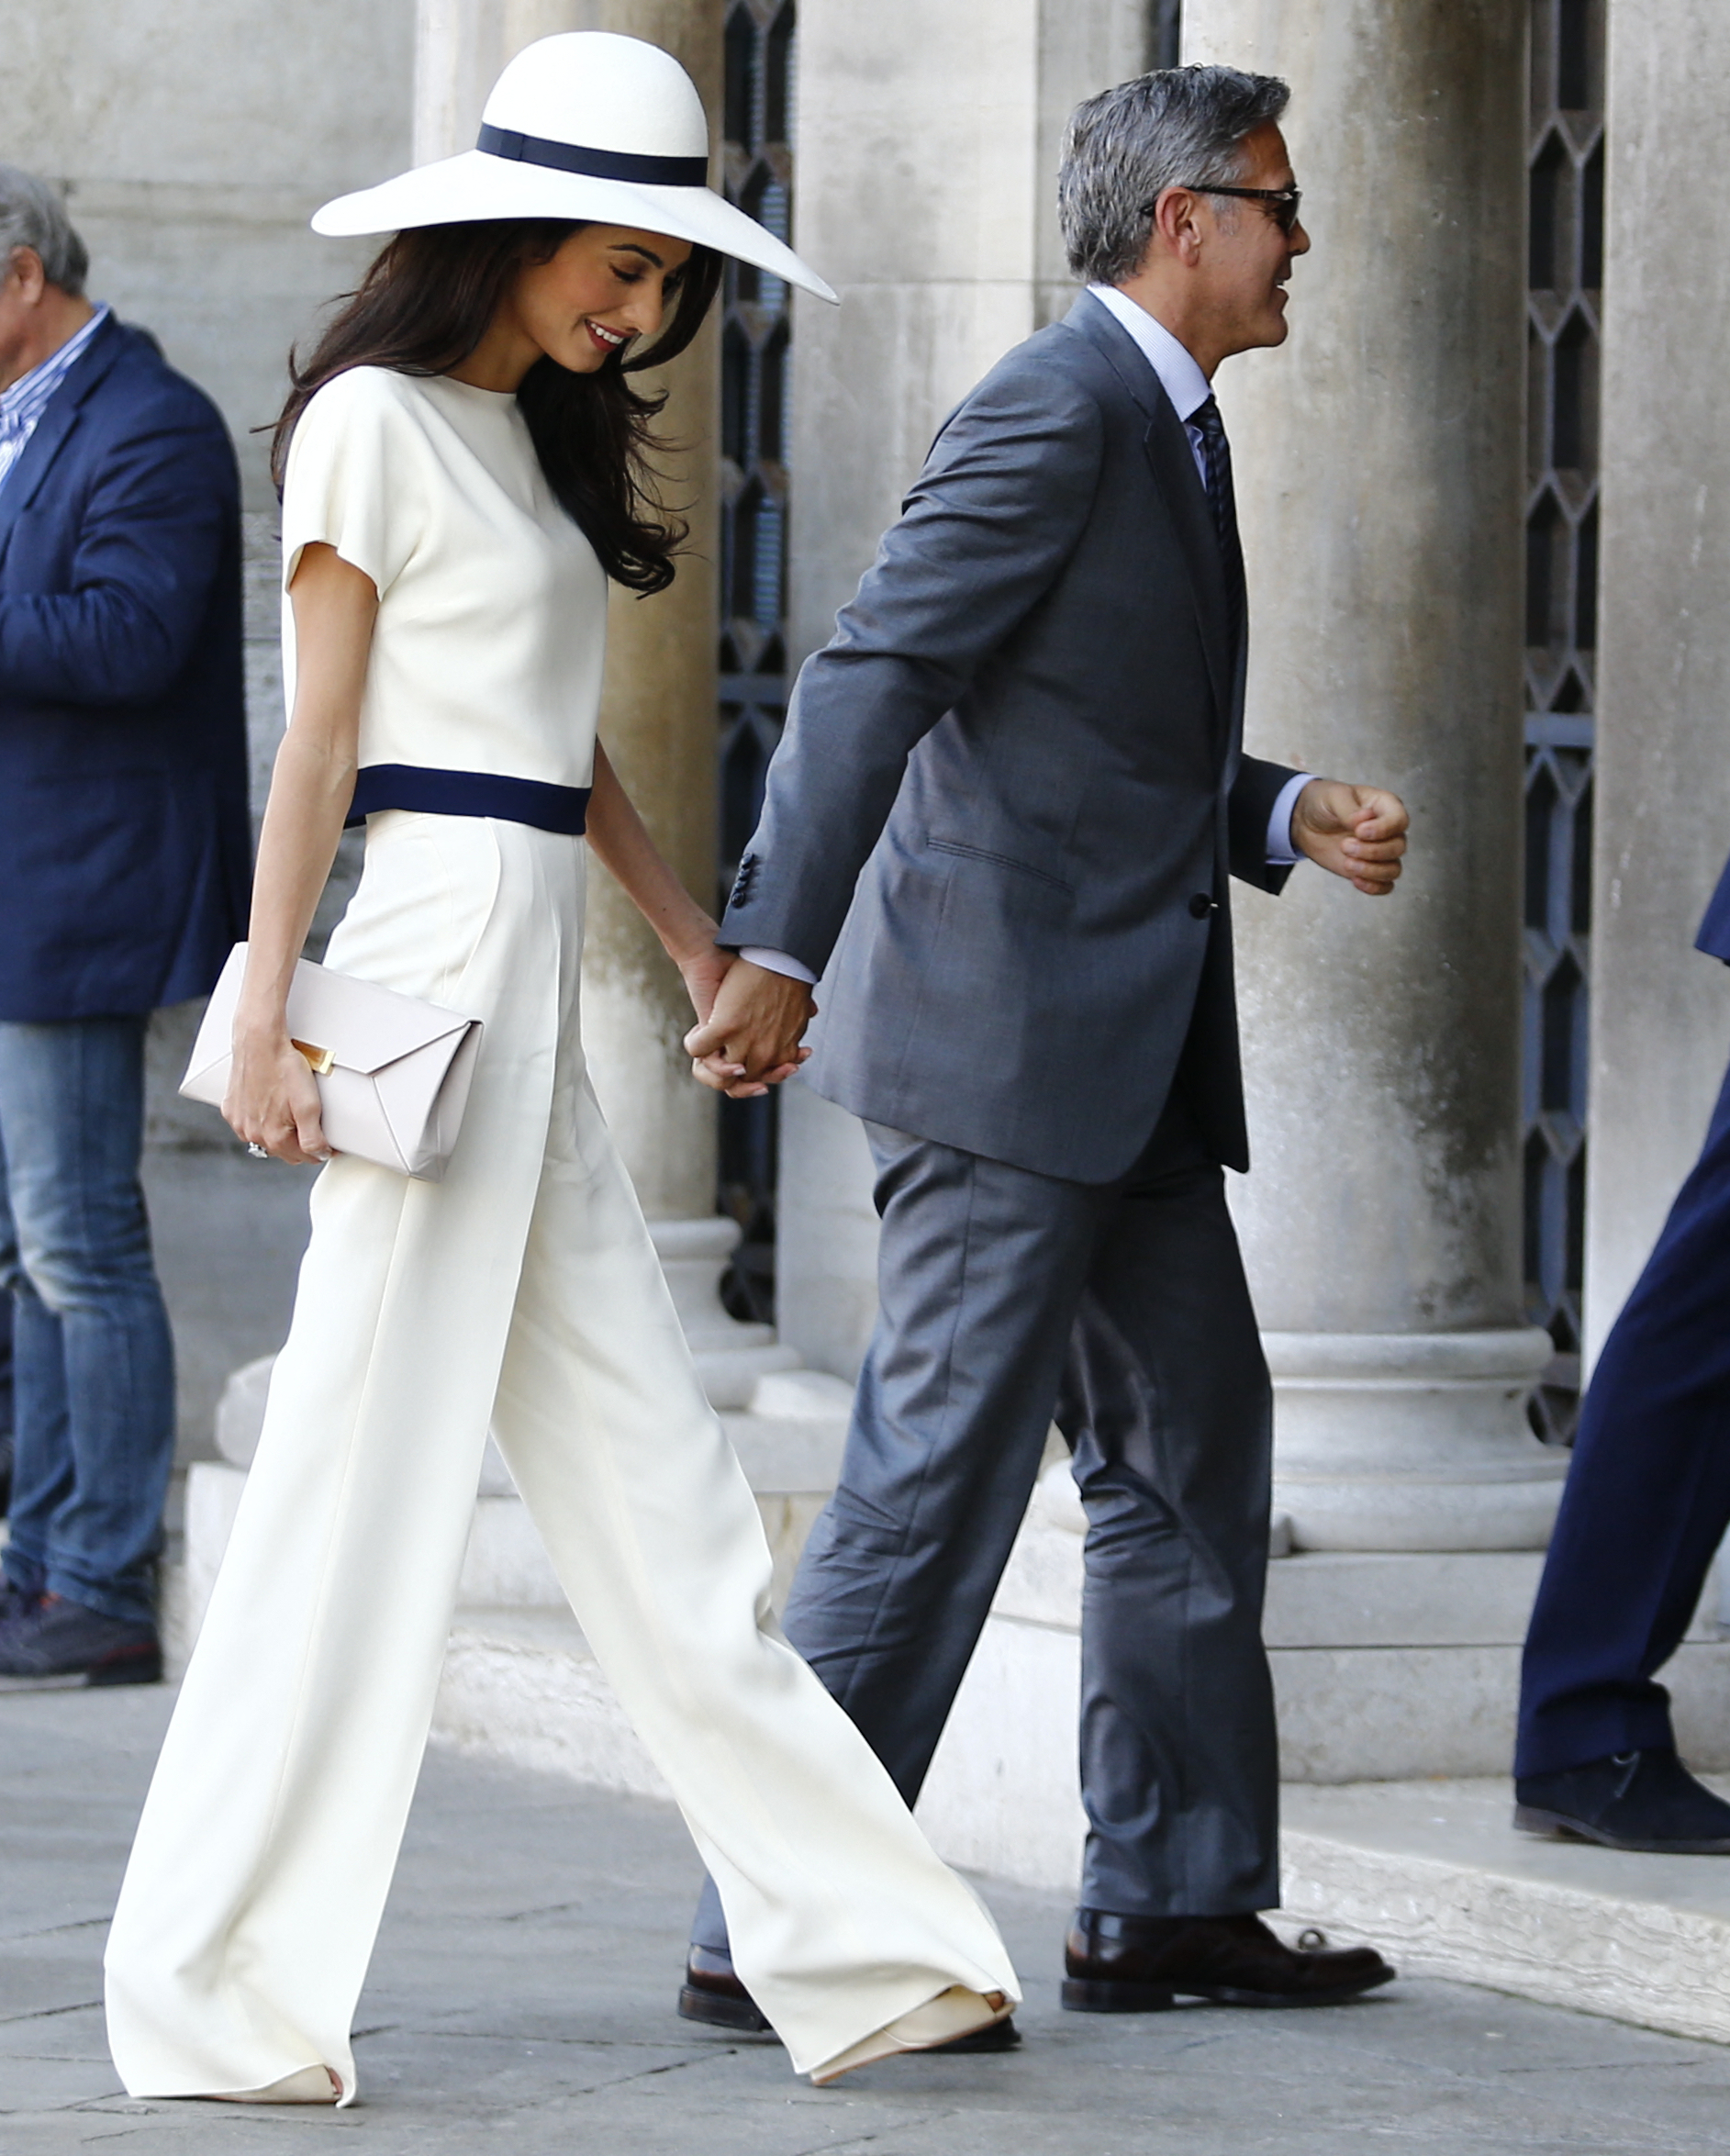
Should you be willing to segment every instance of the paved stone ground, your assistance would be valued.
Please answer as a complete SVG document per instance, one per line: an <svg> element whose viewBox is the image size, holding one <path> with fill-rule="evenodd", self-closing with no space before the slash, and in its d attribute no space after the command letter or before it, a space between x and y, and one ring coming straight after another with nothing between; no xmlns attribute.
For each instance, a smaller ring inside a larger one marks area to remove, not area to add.
<svg viewBox="0 0 1730 2156"><path fill-rule="evenodd" d="M668 1808L435 1752L430 1759L358 2027L363 2101L346 2113L131 2102L117 2091L102 2038L99 1962L105 1923L168 1704L163 1692L0 1697L0 2156L52 2156L83 2148L227 2156L302 2148L319 2136L382 2156L502 2150L523 2156L1318 2156L1339 2150L1565 2156L1730 2150L1730 2053L1454 1985L1410 1982L1345 2010L1273 2016L1200 2007L1149 2017L1077 2017L1057 2009L1054 1977L1062 1905L1020 1890L990 1889L1029 1987L1023 2050L1007 2057L884 2063L824 2092L792 2078L778 2045L698 2035L670 2010L697 1868L681 1824Z"/></svg>

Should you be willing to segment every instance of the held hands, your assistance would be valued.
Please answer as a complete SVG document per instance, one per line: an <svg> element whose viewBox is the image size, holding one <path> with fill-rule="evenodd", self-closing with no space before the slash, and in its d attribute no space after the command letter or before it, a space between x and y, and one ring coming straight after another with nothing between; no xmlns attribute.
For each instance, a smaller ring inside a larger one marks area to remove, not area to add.
<svg viewBox="0 0 1730 2156"><path fill-rule="evenodd" d="M699 1022L685 1037L684 1046L693 1058L693 1073L700 1083L736 1099L754 1098L793 1075L811 1052L798 1044L817 1009L807 984L720 951L713 952L721 967L711 988L706 977L707 1006L690 972L682 965Z"/></svg>
<svg viewBox="0 0 1730 2156"><path fill-rule="evenodd" d="M304 1056L290 1043L286 1033L240 1035L237 1030L229 1082L222 1105L224 1118L241 1139L262 1147L275 1158L296 1165L323 1165L333 1153L324 1135L318 1084Z"/></svg>
<svg viewBox="0 0 1730 2156"><path fill-rule="evenodd" d="M1311 780L1300 792L1291 818L1290 834L1293 846L1319 866L1350 881L1357 891L1372 897L1387 896L1401 874L1410 816L1398 796L1380 788L1321 778Z"/></svg>

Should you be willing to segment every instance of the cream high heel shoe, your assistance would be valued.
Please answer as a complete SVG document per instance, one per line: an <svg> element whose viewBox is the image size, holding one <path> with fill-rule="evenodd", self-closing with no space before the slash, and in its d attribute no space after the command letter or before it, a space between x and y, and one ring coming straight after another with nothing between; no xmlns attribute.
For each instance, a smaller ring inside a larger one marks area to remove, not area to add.
<svg viewBox="0 0 1730 2156"><path fill-rule="evenodd" d="M344 2095L341 2080L333 2071L320 2064L300 2069L262 2088L250 2091L225 2093L212 2096L206 2100L261 2105L274 2104L303 2104L337 2105Z"/></svg>
<svg viewBox="0 0 1730 2156"><path fill-rule="evenodd" d="M811 2071L809 2077L814 2085L826 2085L843 2074L888 2056L932 2049L1001 2021L1012 2012L1012 2005L1002 1992L982 1994L959 1986L951 1986L917 2008L905 2014Z"/></svg>

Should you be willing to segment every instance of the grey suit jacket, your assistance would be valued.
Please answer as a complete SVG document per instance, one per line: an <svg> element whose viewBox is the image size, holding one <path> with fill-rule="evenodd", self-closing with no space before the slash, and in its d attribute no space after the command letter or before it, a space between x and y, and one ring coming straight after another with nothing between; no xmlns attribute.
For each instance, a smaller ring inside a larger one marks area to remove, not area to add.
<svg viewBox="0 0 1730 2156"><path fill-rule="evenodd" d="M1050 1176L1102 1183L1125 1171L1153 1131L1178 1071L1212 1150L1228 1166L1247 1166L1232 968L1228 873L1276 891L1288 873L1266 864L1266 826L1289 769L1241 755L1244 651L1233 647L1225 573L1187 435L1147 361L1107 309L1084 294L1069 315L1008 354L952 415L831 643L803 666L768 777L765 808L721 922L720 942L784 949L825 977L809 1082L864 1118Z"/></svg>

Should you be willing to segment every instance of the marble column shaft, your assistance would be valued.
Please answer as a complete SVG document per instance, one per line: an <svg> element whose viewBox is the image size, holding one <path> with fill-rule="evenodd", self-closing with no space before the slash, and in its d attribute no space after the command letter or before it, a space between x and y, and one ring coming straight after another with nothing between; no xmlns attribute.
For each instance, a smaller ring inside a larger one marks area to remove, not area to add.
<svg viewBox="0 0 1730 2156"><path fill-rule="evenodd" d="M698 340L664 374L634 375L638 386L669 395L658 428L675 447L658 461L666 475L665 497L692 527L672 588L648 599L614 588L600 734L651 833L701 905L716 905L716 752L720 336L714 315ZM737 1233L714 1213L716 1124L713 1096L694 1085L679 1041L693 1019L682 985L642 917L597 865L591 878L584 983L584 1037L601 1104L652 1222L689 1223L691 1248L721 1260ZM416 160L424 161L472 146L486 92L507 60L534 39L562 31L596 28L644 38L674 53L695 79L716 127L721 105L721 0L420 0L415 90Z"/></svg>
<svg viewBox="0 0 1730 2156"><path fill-rule="evenodd" d="M795 295L795 381L790 536L790 645L797 659L828 641L836 610L851 598L945 414L1006 352L1073 302L1054 211L1062 128L1077 102L1149 64L1149 17L1138 0L806 0L800 10L796 202L798 246L843 296L838 310ZM856 1120L794 1084L784 1100L778 1314L781 1332L817 1367L854 1376L876 1313L876 1221L870 1206L870 1160Z"/></svg>
<svg viewBox="0 0 1730 2156"><path fill-rule="evenodd" d="M1730 78L1730 13L1716 0L1615 0L1609 17L1608 167L1602 420L1602 541L1598 649L1586 1326L1588 1354L1594 1353L1638 1273L1701 1140L1730 1045L1730 977L1691 947L1696 925L1730 848L1730 775L1724 730L1730 708L1730 439L1719 357L1730 343L1730 200L1700 173L1700 149L1716 131L1723 84Z"/></svg>
<svg viewBox="0 0 1730 2156"><path fill-rule="evenodd" d="M1522 1404L1548 1344L1522 1320L1519 1151L1524 7L1513 0L1188 0L1185 56L1285 76L1294 92L1286 124L1315 251L1295 266L1288 345L1228 363L1217 385L1233 451L1251 593L1250 746L1314 772L1393 786L1413 810L1412 856L1398 892L1373 903L1306 866L1278 901L1239 896L1239 959L1254 1167L1233 1196L1277 1384L1277 1479L1301 1547L1406 1549L1536 1547L1546 1536L1560 1465L1526 1435Z"/></svg>

